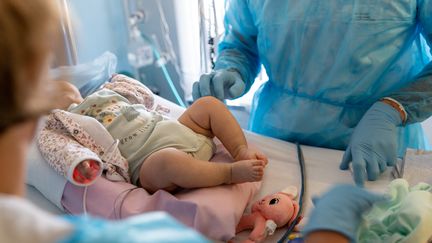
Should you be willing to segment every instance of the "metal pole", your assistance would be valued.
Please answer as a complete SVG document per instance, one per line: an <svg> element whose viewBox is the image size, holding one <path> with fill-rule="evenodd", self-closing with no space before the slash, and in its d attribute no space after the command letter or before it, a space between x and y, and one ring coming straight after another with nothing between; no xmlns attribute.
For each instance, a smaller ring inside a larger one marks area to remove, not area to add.
<svg viewBox="0 0 432 243"><path fill-rule="evenodd" d="M65 64L71 65L75 65L78 63L78 59L76 43L75 37L72 30L72 24L69 5L69 1L67 0L60 0L58 1L60 10L62 16L60 25L61 27L61 32L64 38L64 52L66 60L63 61L67 62Z"/></svg>

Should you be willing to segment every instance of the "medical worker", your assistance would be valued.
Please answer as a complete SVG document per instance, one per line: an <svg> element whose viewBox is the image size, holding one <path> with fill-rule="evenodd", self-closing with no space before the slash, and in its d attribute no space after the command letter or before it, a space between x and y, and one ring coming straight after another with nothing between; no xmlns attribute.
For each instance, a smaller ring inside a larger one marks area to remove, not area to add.
<svg viewBox="0 0 432 243"><path fill-rule="evenodd" d="M58 28L59 19L54 1L48 0L1 0L0 5L0 31L1 35L0 48L0 212L0 242L40 243L59 242L129 242L209 242L196 232L182 225L164 213L143 214L116 222L82 216L55 216L41 210L23 198L25 191L25 176L26 158L36 130L38 118L50 109L74 102L75 97L66 95L58 96L62 91L57 89L55 83L46 81L46 75L50 58L50 53ZM336 219L331 236L327 233L328 227L322 227L320 217L315 216L311 217L309 231L305 231L309 237L319 236L346 238L344 234L358 225L357 213L366 209L368 204L377 199L367 193L357 193L360 188L346 192L336 188L336 192L322 197L317 206L317 215L329 219ZM348 210L334 210L335 207L339 209L344 208ZM341 222L346 222L343 229Z"/></svg>
<svg viewBox="0 0 432 243"><path fill-rule="evenodd" d="M55 216L41 210L23 198L25 191L25 179L26 159L30 144L35 134L38 118L51 109L74 101L72 96L58 96L59 92L53 82L47 82L47 73L51 56L51 49L56 41L60 20L57 11L56 1L48 0L0 0L0 163L0 242L40 243L59 242L81 243L92 242L210 242L197 232L181 224L165 213L159 212L134 216L125 220L115 222L83 216L73 216L65 217Z"/></svg>
<svg viewBox="0 0 432 243"><path fill-rule="evenodd" d="M355 181L360 186L367 180L376 180L386 167L395 164L397 153L402 154L406 147L425 148L424 138L419 122L431 115L430 86L419 87L411 84L421 79L432 79L432 66L425 52L426 43L432 45L432 0L384 0L368 1L354 0L350 1L280 0L227 0L226 5L224 40L219 44L219 52L213 73L203 75L193 86L193 98L210 95L222 99L235 99L246 93L254 82L262 63L270 79L256 91L252 104L249 128L254 132L289 141L298 141L305 144L336 149L346 149L340 168L347 169L352 161Z"/></svg>

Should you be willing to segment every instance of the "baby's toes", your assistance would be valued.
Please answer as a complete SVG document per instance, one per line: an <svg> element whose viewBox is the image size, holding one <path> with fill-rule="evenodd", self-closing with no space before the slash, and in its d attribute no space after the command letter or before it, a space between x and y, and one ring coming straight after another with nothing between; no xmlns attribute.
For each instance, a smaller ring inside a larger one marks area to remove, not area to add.
<svg viewBox="0 0 432 243"><path fill-rule="evenodd" d="M264 168L265 164L264 161L256 161L254 162L253 163L253 175L255 179L260 180L264 174Z"/></svg>
<svg viewBox="0 0 432 243"><path fill-rule="evenodd" d="M268 160L267 156L266 156L262 153L261 152L257 152L256 154L256 158L263 161L264 162L264 166L266 166L268 164Z"/></svg>

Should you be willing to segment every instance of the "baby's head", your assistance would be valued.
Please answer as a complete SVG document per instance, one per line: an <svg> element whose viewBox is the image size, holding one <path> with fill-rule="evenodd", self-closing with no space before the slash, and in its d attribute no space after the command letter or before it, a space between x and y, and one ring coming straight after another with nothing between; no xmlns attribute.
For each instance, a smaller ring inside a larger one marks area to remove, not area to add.
<svg viewBox="0 0 432 243"><path fill-rule="evenodd" d="M0 65L0 131L19 121L24 120L28 117L35 116L42 111L46 111L48 108L38 104L37 100L33 98L39 87L43 86L47 78L47 73L50 61L51 50L57 39L59 27L59 17L54 1L50 0L0 0Z"/></svg>

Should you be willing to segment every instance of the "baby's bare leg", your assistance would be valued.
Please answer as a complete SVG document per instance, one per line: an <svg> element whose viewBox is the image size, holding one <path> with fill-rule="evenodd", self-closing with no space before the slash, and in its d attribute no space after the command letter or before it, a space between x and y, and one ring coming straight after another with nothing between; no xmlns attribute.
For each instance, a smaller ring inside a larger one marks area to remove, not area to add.
<svg viewBox="0 0 432 243"><path fill-rule="evenodd" d="M215 136L221 141L235 160L256 159L262 160L267 163L267 157L258 151L254 152L249 149L243 132L239 124L224 104L214 97L206 96L197 100L184 112L178 120L179 122L197 132L211 138ZM244 151L250 151L247 153Z"/></svg>
<svg viewBox="0 0 432 243"><path fill-rule="evenodd" d="M152 193L160 189L164 189L168 191L172 191L178 187L185 188L194 188L209 187L223 184L240 183L244 182L257 181L262 179L264 166L264 162L259 160L245 160L232 163L217 163L199 160L183 152L173 148L165 148L154 153L147 158L143 163L140 170L140 182L142 187Z"/></svg>

